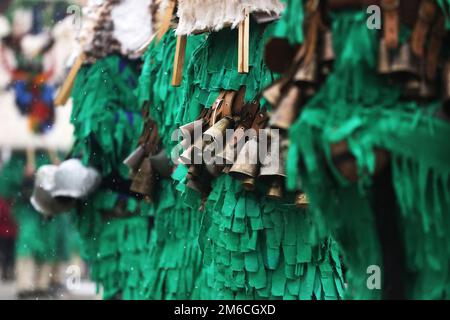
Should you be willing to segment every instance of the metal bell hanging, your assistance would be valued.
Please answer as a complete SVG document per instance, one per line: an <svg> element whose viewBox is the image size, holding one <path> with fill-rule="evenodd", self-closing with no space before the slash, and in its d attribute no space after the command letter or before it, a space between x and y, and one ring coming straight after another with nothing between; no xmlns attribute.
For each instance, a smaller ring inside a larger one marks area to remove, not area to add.
<svg viewBox="0 0 450 320"><path fill-rule="evenodd" d="M170 161L170 160L167 155L165 149L161 149L157 154L149 156L152 166L159 175L164 178L170 178L172 171L172 167Z"/></svg>
<svg viewBox="0 0 450 320"><path fill-rule="evenodd" d="M140 166L133 179L130 189L131 191L144 196L146 200L151 200L153 192L154 186L154 181L155 179L150 159L146 157L142 162Z"/></svg>
<svg viewBox="0 0 450 320"><path fill-rule="evenodd" d="M226 130L231 128L233 126L234 122L232 118L228 117L224 117L207 130L204 134L205 137L209 138L209 141L220 141L223 143L225 139L226 134Z"/></svg>
<svg viewBox="0 0 450 320"><path fill-rule="evenodd" d="M242 142L245 137L245 132L246 128L243 126L238 126L235 130L232 137L231 138L229 142L228 140L222 152L220 152L217 156L217 158L221 159L223 164L230 165L232 165L235 161L237 153L241 150L237 149Z"/></svg>
<svg viewBox="0 0 450 320"><path fill-rule="evenodd" d="M271 145L262 163L259 176L260 179L268 184L269 188L267 192L267 197L274 199L279 199L283 197L283 190L284 180L286 176L285 163L285 155L287 148L287 144L284 140L279 147L278 152L275 152L273 144Z"/></svg>
<svg viewBox="0 0 450 320"><path fill-rule="evenodd" d="M309 201L307 195L304 193L300 192L296 194L295 199L295 204L297 208L304 209L308 208L309 204Z"/></svg>
<svg viewBox="0 0 450 320"><path fill-rule="evenodd" d="M247 141L238 155L236 161L230 169L229 173L232 177L242 181L244 184L244 188L249 191L253 191L256 185L255 180L258 175L259 170L258 155L258 143L255 137Z"/></svg>
<svg viewBox="0 0 450 320"><path fill-rule="evenodd" d="M145 156L145 151L144 147L141 145L136 149L125 159L123 163L129 168L131 172L134 172L138 170L140 165L142 161Z"/></svg>
<svg viewBox="0 0 450 320"><path fill-rule="evenodd" d="M411 79L416 79L420 77L419 61L413 53L411 49L410 44L407 42L400 46L399 50L394 54L392 58L392 62L390 65L390 76L397 80L402 82Z"/></svg>
<svg viewBox="0 0 450 320"><path fill-rule="evenodd" d="M279 103L276 110L272 116L269 122L269 126L273 128L284 130L288 130L297 117L298 113L299 106L301 98L301 93L299 88L295 85L291 85L288 89L286 93L282 98Z"/></svg>
<svg viewBox="0 0 450 320"><path fill-rule="evenodd" d="M318 58L316 54L315 55L310 63L307 63L304 61L300 64L295 74L293 79L299 87L306 89L307 88L315 87L318 82Z"/></svg>

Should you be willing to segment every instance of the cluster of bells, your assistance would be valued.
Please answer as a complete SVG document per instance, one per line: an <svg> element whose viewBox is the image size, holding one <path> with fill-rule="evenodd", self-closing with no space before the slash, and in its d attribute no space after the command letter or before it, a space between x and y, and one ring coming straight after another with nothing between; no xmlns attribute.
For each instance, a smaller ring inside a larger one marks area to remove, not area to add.
<svg viewBox="0 0 450 320"><path fill-rule="evenodd" d="M208 128L208 124L204 120L202 125L205 130L195 141L191 140L188 146L179 158L179 162L188 167L187 181L186 186L206 197L210 191L210 183L213 177L217 177L222 174L228 174L241 182L244 189L251 192L256 190L258 185L267 186L266 196L271 199L282 199L284 195L284 189L286 174L285 163L289 141L285 138L279 139L279 144L273 144L271 140L276 138L271 132L266 130L264 134L259 134L260 130L248 130L252 128L271 128L267 124L267 112L259 111L251 118L246 118L226 116ZM194 137L194 128L199 123L193 122L181 127L180 129L184 137ZM302 192L296 195L295 204L299 207L305 208L308 204L307 198ZM260 150L261 139L266 140L267 150ZM226 132L230 129L234 129L231 139L226 139ZM211 155L211 159L206 160L204 157L205 153ZM275 145L278 150L271 150Z"/></svg>
<svg viewBox="0 0 450 320"><path fill-rule="evenodd" d="M156 183L160 178L170 178L173 170L169 160L165 148L160 148L155 152L148 152L146 145L139 145L123 162L129 169L130 173L130 177L132 181L130 188L131 191L144 197L144 200L148 202L152 202Z"/></svg>
<svg viewBox="0 0 450 320"><path fill-rule="evenodd" d="M40 167L36 174L33 191L30 201L34 208L43 215L48 217L69 211L75 207L77 201L85 198L95 191L100 184L101 180L100 174L94 169L83 165L79 159L70 159L63 162L59 165L45 165Z"/></svg>
<svg viewBox="0 0 450 320"><path fill-rule="evenodd" d="M436 98L438 94L439 89L436 84L436 77L431 77L426 74L426 66L425 62L414 54L409 43L407 42L401 45L399 49L395 50L389 50L383 40L380 42L378 69L379 74L386 76L398 83L403 84L404 98L419 101L428 101ZM444 105L450 105L450 62L447 62L443 69L444 97Z"/></svg>

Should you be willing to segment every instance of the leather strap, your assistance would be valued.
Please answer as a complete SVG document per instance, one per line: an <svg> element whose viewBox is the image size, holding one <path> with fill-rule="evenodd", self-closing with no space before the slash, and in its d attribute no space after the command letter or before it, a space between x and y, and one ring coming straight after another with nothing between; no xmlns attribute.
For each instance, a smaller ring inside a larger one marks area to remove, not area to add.
<svg viewBox="0 0 450 320"><path fill-rule="evenodd" d="M399 39L399 31L400 23L399 14L400 0L381 0L381 6L383 11L384 25L384 38L386 45L388 49L395 49L398 47Z"/></svg>
<svg viewBox="0 0 450 320"><path fill-rule="evenodd" d="M432 0L422 0L419 10L419 15L414 28L413 32L411 36L411 46L413 53L419 57L424 57L425 44L428 33L435 18L436 18L437 10L438 9L436 3Z"/></svg>
<svg viewBox="0 0 450 320"><path fill-rule="evenodd" d="M256 115L251 128L253 129L258 133L260 129L264 128L269 118L265 108L264 108L260 110Z"/></svg>

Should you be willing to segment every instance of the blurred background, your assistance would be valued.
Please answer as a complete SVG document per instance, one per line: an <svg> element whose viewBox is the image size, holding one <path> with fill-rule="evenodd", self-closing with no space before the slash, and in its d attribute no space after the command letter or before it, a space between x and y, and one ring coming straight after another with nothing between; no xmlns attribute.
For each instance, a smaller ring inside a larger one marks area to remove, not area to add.
<svg viewBox="0 0 450 320"><path fill-rule="evenodd" d="M68 68L77 54L77 34L80 28L81 18L80 6L85 1L44 0L1 0L0 7L0 210L0 299L97 299L100 290L86 279L86 267L80 258L78 235L70 215L62 215L49 219L39 214L30 203L34 171L42 164L51 163L56 164L65 159L72 143L72 128L69 121L71 112L70 103L64 107L56 107L53 103L54 97L63 80Z"/></svg>

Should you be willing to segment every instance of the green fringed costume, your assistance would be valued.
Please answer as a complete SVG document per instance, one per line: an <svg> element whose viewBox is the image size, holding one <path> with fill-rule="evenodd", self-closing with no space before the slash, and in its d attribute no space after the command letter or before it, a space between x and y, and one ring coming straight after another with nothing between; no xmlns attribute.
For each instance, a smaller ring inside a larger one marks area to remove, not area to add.
<svg viewBox="0 0 450 320"><path fill-rule="evenodd" d="M151 206L129 195L124 188L116 190L117 186L128 179L128 170L122 161L132 152L134 139L139 135L142 122L137 100L133 93L137 85L138 75L136 63L115 54L97 61L96 64L83 66L77 76L72 93L74 107L71 121L75 127L75 143L72 153L72 157L80 157L84 164L92 166L99 170L104 180L109 180L109 185L102 184L99 189L78 207L78 223L83 242L83 255L90 265L92 279L103 286L105 299L119 298L124 299L143 299L144 295L140 288L143 277L143 260L148 249L148 240L150 224ZM124 209L132 216L119 218L105 218L103 214L108 214L120 205L124 205Z"/></svg>
<svg viewBox="0 0 450 320"><path fill-rule="evenodd" d="M224 174L213 181L212 191L208 197L203 215L202 228L199 239L204 251L205 264L212 268L214 277L211 281L220 299L337 299L343 296L343 281L338 252L335 244L330 238L317 246L318 241L311 217L310 212L294 208L293 200L274 201L266 199L263 192L246 192L240 182ZM237 71L237 30L224 29L218 32L209 34L206 42L196 50L189 66L186 82L186 88L180 122L187 123L195 120L203 107L209 108L218 96L221 90L239 90L241 86L246 86L246 102L252 101L266 86L274 81L274 75L268 70L263 61L264 45L272 29L252 22L250 28L250 73L241 75ZM184 179L180 184L180 190L184 190L186 201L198 209L198 202L193 201L197 194L183 185Z"/></svg>
<svg viewBox="0 0 450 320"><path fill-rule="evenodd" d="M202 267L202 255L197 242L200 225L201 213L197 210L190 208L184 204L177 190L175 181L171 179L158 179L155 198L155 221L150 243L150 252L146 260L144 285L147 299L210 299L214 297L207 283L207 269ZM182 88L175 88L171 84L176 38L171 30L157 43L153 43L144 57L144 65L137 92L140 106L148 107L152 118L157 124L159 134L168 157L178 141L171 139L178 126L176 119L181 107ZM202 40L200 36L189 39L186 57L190 57L192 51ZM185 174L185 168L179 167L173 174L175 179Z"/></svg>
<svg viewBox="0 0 450 320"><path fill-rule="evenodd" d="M374 195L375 147L387 150L391 153L392 181L398 206L396 218L400 227L406 264L406 272L402 275L405 285L405 297L409 299L429 299L450 298L450 150L447 145L450 134L450 124L432 115L439 106L439 101L421 104L400 100L400 87L390 84L377 74L377 61L379 41L378 30L368 30L366 23L368 17L364 10L335 12L331 15L334 47L336 58L333 71L318 92L305 106L299 118L290 131L291 145L288 162L288 184L291 189L298 188L299 177L310 199L312 209L321 225L327 226L341 247L345 263L348 268L349 297L356 299L383 299L383 290L369 290L367 286L368 267L374 265L383 269L383 256L374 214ZM351 184L344 179L331 161L330 144L347 140L351 152L356 158L360 179L357 184ZM275 35L287 38L293 43L302 43L301 27L303 20L303 6L300 1L288 0L288 8ZM403 27L400 40L405 42L410 31ZM304 163L305 170L299 171L298 164L300 160Z"/></svg>
<svg viewBox="0 0 450 320"><path fill-rule="evenodd" d="M11 210L18 225L18 236L16 244L16 256L21 257L33 258L38 264L68 261L72 252L77 251L76 244L76 236L70 226L70 217L65 215L60 215L56 216L51 219L46 219L38 212L33 208L30 202L30 198L33 186L33 182L25 178L24 174L26 163L26 157L25 152L14 151L10 160L2 167L0 174L0 194L2 198L12 200L13 205ZM37 152L36 157L36 168L46 164L50 164L50 157L44 152Z"/></svg>

